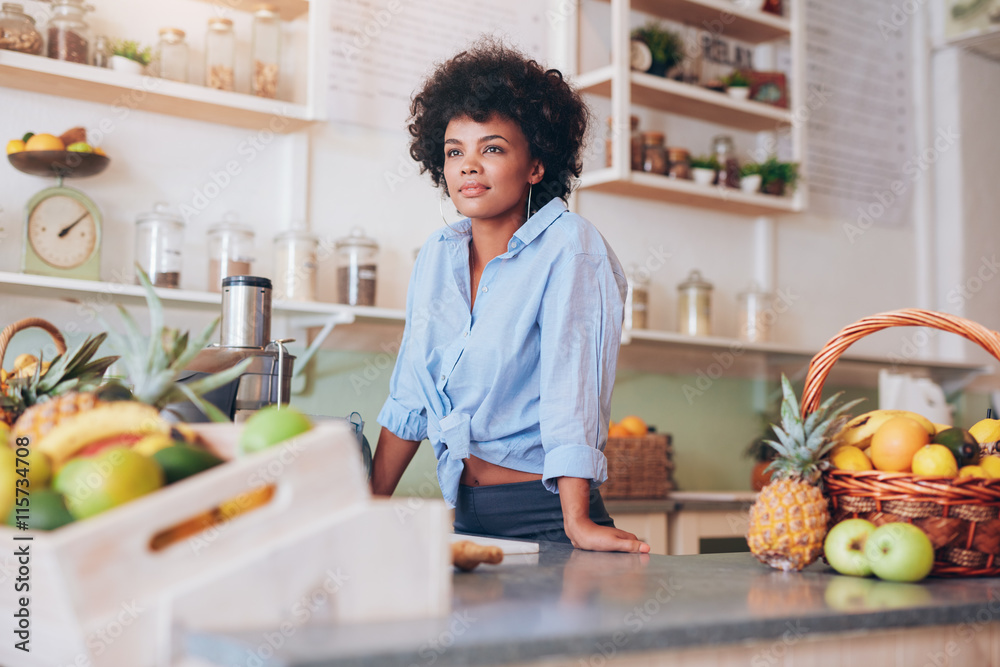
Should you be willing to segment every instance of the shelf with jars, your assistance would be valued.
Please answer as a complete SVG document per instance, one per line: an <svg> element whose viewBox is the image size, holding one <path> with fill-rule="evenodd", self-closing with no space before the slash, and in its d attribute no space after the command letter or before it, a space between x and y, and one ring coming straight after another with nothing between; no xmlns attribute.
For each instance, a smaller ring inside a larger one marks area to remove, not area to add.
<svg viewBox="0 0 1000 667"><path fill-rule="evenodd" d="M263 13L258 2L236 2L226 3L234 9L253 13L253 60L248 67L250 82L246 93L233 91L231 62L227 71L216 68L217 81L191 82L180 80L186 67L187 52L183 30L175 28L161 30L157 52L171 66L159 76L125 73L91 65L94 54L77 53L71 48L75 42L66 42L66 57L46 57L44 53L35 56L29 48L0 47L0 87L10 88L159 113L196 120L279 133L293 133L325 118L326 53L325 48L326 30L329 20L329 3L286 0L270 3L274 9ZM279 19L303 22L301 29L307 36L303 71L296 74L294 101L276 99L276 83ZM68 36L81 35L77 42L84 45L91 43L84 22L80 32L66 31ZM210 25L209 36L223 35L227 20L216 17L220 32ZM223 38L212 43L223 48L227 45ZM68 5L81 5L77 0L68 0ZM82 8L76 22L83 21Z"/></svg>
<svg viewBox="0 0 1000 667"><path fill-rule="evenodd" d="M674 0L665 3L652 0L603 0L610 5L610 63L576 74L572 79L581 92L610 99L610 113L605 165L597 169L588 168L580 178L580 192L596 191L709 209L746 216L772 216L804 211L807 193L803 187L789 189L788 196L776 194L752 182L741 183L738 162L726 130L757 133L756 146L777 145L777 134L789 135L792 163L780 163L796 171L803 154L804 129L786 100L803 100L803 22L801 0L784 0L785 16L740 7L771 3L733 2L725 0ZM747 87L741 99L731 90L747 83L731 81L725 93L717 81L699 81L698 75L687 71L685 42L695 35L701 43L723 38L756 47L774 42L789 43L791 66L789 83L774 88L781 93L773 104L746 98ZM718 140L729 141L728 166L733 175L720 186L718 172L708 184L697 182L700 169L692 169L690 153L682 140L660 147L646 143L663 132L636 132L634 116L630 135L627 120L639 107L701 121L720 128L711 148L724 169L727 165L716 146ZM583 51L580 41L594 26L583 27L587 14L579 11L566 25L570 73L578 70ZM684 25L684 36L653 24L630 31L634 11ZM658 71L653 53L657 48L667 64ZM667 160L656 160L656 150L667 153ZM655 49L646 47L644 33L652 35L647 40ZM681 80L666 77L673 71ZM655 159L647 159L652 148Z"/></svg>

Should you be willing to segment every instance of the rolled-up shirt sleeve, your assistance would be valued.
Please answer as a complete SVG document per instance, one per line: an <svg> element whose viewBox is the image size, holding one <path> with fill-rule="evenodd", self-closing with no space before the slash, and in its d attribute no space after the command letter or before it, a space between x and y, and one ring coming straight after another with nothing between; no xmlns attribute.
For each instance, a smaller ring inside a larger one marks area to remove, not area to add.
<svg viewBox="0 0 1000 667"><path fill-rule="evenodd" d="M414 372L415 368L412 358L414 353L409 344L412 322L412 292L407 299L406 323L395 365L390 379L389 394L377 418L377 422L401 439L415 441L423 441L427 436L427 413Z"/></svg>
<svg viewBox="0 0 1000 667"><path fill-rule="evenodd" d="M568 258L553 270L540 307L540 421L541 439L544 450L543 483L551 492L558 492L557 478L564 476L589 479L593 488L607 480L607 461L602 450L606 441L611 397L620 341L623 312L623 294L607 256L579 253Z"/></svg>

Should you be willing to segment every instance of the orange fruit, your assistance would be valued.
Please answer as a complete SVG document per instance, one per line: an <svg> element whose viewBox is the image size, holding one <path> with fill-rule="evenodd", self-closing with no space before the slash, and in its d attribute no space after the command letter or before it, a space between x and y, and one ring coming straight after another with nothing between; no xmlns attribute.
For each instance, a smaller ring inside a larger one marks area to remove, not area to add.
<svg viewBox="0 0 1000 667"><path fill-rule="evenodd" d="M907 417L893 417L880 426L872 438L871 445L871 458L875 468L881 471L900 472L910 471L913 457L916 452L929 443L930 436L925 428L919 423Z"/></svg>
<svg viewBox="0 0 1000 667"><path fill-rule="evenodd" d="M61 151L65 150L64 144L58 137L48 134L36 134L29 138L25 145L25 150L30 151L41 151L48 150Z"/></svg>
<svg viewBox="0 0 1000 667"><path fill-rule="evenodd" d="M93 150L94 153L102 156L106 156L105 152L102 148L98 147L94 147Z"/></svg>
<svg viewBox="0 0 1000 667"><path fill-rule="evenodd" d="M615 424L609 429L608 433L608 437L622 438L623 437L631 437L631 433L620 424Z"/></svg>
<svg viewBox="0 0 1000 667"><path fill-rule="evenodd" d="M11 154L21 152L25 150L25 142L19 139L15 139L9 141L6 146L6 152L8 155Z"/></svg>
<svg viewBox="0 0 1000 667"><path fill-rule="evenodd" d="M940 444L930 444L919 449L912 458L912 472L917 475L948 477L955 477L958 473L958 465L955 457L948 448Z"/></svg>
<svg viewBox="0 0 1000 667"><path fill-rule="evenodd" d="M623 418L618 425L625 429L631 437L636 437L645 436L648 432L648 425L640 418L634 415L630 415Z"/></svg>
<svg viewBox="0 0 1000 667"><path fill-rule="evenodd" d="M862 450L853 446L845 446L840 448L831 455L831 462L836 469L851 471L872 470L872 463Z"/></svg>

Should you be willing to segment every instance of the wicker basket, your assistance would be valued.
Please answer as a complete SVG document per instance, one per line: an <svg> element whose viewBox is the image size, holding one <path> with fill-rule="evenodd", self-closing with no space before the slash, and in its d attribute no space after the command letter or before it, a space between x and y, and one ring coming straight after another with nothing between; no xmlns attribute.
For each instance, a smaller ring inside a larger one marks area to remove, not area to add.
<svg viewBox="0 0 1000 667"><path fill-rule="evenodd" d="M46 320L39 318L26 318L17 321L9 325L0 332L0 367L2 367L5 354L10 341L15 334L27 328L40 328L46 331L51 336L59 354L64 354L67 348L63 336L56 326Z"/></svg>
<svg viewBox="0 0 1000 667"><path fill-rule="evenodd" d="M894 522L908 522L918 526L929 536L936 550L935 564L931 574L939 576L1000 576L1000 480L972 478L951 479L890 472L829 470L824 473L825 492L832 502L832 524L850 518L861 517L878 525ZM834 363L851 344L871 333L894 326L923 326L958 334L980 345L1000 360L1000 335L972 321L942 313L915 309L906 309L883 313L864 318L842 330L812 359L803 391L801 410L804 417L818 408L823 384Z"/></svg>
<svg viewBox="0 0 1000 667"><path fill-rule="evenodd" d="M604 451L608 461L608 481L600 488L603 499L661 499L666 497L670 491L674 490L671 438L668 434L651 434L641 437L609 437Z"/></svg>

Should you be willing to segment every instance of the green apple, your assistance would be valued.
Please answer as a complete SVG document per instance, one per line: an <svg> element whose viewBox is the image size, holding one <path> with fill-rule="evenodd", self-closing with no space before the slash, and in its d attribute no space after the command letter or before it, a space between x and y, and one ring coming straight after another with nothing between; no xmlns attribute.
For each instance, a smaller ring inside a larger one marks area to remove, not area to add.
<svg viewBox="0 0 1000 667"><path fill-rule="evenodd" d="M80 458L65 465L56 476L54 487L65 495L66 505L72 515L78 519L90 517L161 488L164 482L163 471L153 459L123 447L112 447L93 457Z"/></svg>
<svg viewBox="0 0 1000 667"><path fill-rule="evenodd" d="M93 153L93 149L90 145L85 142L76 142L67 146L65 150L72 152Z"/></svg>
<svg viewBox="0 0 1000 667"><path fill-rule="evenodd" d="M840 574L865 577L872 574L872 568L865 554L865 546L867 541L876 528L872 523L864 519L855 518L842 521L836 524L828 533L824 542L824 555L831 566Z"/></svg>
<svg viewBox="0 0 1000 667"><path fill-rule="evenodd" d="M911 524L903 523L887 523L877 528L868 538L865 549L865 553L875 575L884 580L900 582L914 582L922 580L931 572L934 562L934 548L928 536L919 528Z"/></svg>
<svg viewBox="0 0 1000 667"><path fill-rule="evenodd" d="M310 430L312 425L307 417L296 409L286 406L281 407L273 405L264 408L252 415L245 423L239 442L239 449L242 454L248 454L257 452L301 434Z"/></svg>

